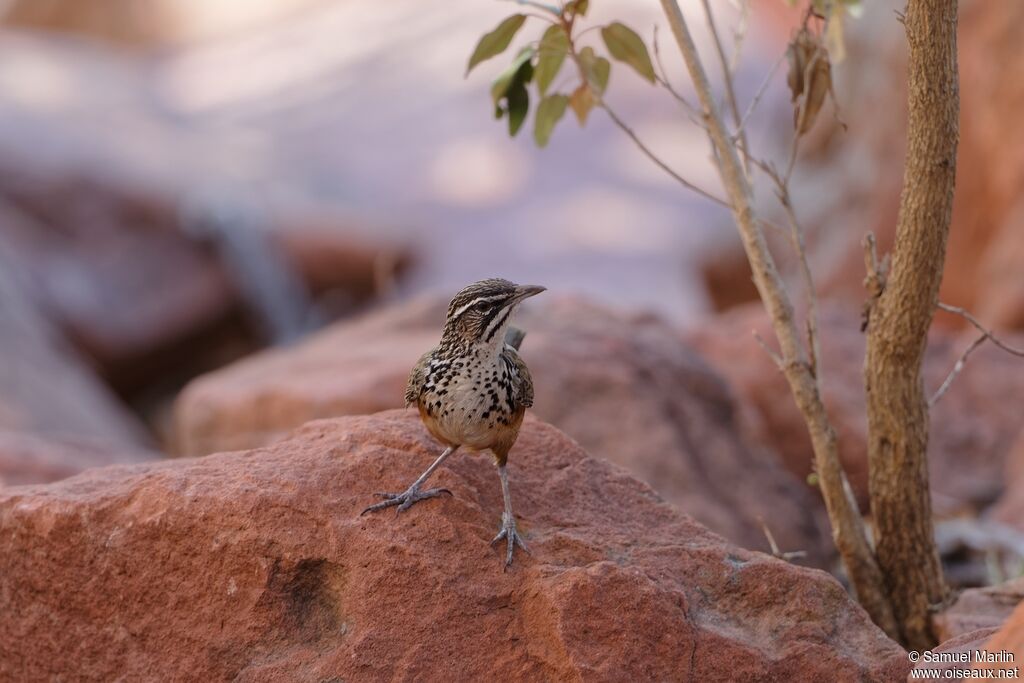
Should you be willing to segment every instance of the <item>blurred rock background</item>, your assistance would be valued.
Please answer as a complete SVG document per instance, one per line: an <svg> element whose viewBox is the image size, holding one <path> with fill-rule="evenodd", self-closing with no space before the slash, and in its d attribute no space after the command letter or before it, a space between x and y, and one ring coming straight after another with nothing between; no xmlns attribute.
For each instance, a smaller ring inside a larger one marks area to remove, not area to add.
<svg viewBox="0 0 1024 683"><path fill-rule="evenodd" d="M673 503L736 543L768 551L766 529L817 567L832 563L817 493L808 483L810 449L785 387L749 333L765 326L728 212L686 193L650 164L598 111L581 131L567 117L543 152L524 135L513 141L492 117L487 87L498 67L489 63L464 80L464 64L478 36L511 11L509 3L463 0L434 5L410 0L266 0L254 1L28 0L5 3L0 48L0 484L52 481L92 466L267 444L311 418L399 407L404 370L440 327L442 298L472 280L499 275L577 297L537 306L534 323L539 412L595 453L631 469ZM825 383L855 488L864 499L860 238L874 230L884 248L891 242L902 174L905 46L893 2L866 3L863 16L847 23L847 58L835 67L838 116L829 107L803 148L793 186L795 205L809 231L811 263L827 303ZM1024 59L1015 42L1024 28L1024 5L969 0L961 8L962 130L954 221L942 295L1020 344L1024 318L1024 138L1016 123L1024 98ZM981 585L1020 573L1024 533L1020 398L1024 393L1024 364L989 348L979 352L939 406L932 432L933 487L952 576L961 585ZM718 188L705 137L667 94L618 69L608 95L641 137L681 174L707 188ZM747 103L784 49L799 14L779 0L754 2L736 84ZM784 159L792 128L783 68L775 73L750 127L752 143L765 158ZM936 387L971 337L957 318L939 317L927 371ZM622 19L648 37L660 18L657 3L595 2L590 20ZM686 80L674 51L663 37L666 70L681 88ZM630 400L643 408L617 416L606 402ZM782 238L775 249L786 272L794 267ZM719 24L734 21L736 8L721 2ZM771 215L772 191L764 184L757 197Z"/></svg>

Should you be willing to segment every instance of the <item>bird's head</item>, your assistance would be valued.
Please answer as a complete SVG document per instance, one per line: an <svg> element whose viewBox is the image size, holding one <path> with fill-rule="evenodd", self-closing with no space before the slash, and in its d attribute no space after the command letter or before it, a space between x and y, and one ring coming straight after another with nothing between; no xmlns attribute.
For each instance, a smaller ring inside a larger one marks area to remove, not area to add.
<svg viewBox="0 0 1024 683"><path fill-rule="evenodd" d="M545 287L530 285L517 285L500 277L480 281L465 287L451 301L448 309L442 343L461 347L478 346L491 346L501 348L511 315L519 304L525 299L545 291Z"/></svg>

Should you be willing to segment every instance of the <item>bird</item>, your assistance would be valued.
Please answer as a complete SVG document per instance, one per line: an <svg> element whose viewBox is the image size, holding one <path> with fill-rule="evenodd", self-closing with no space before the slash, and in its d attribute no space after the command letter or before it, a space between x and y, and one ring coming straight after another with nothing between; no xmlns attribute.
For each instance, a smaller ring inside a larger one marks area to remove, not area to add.
<svg viewBox="0 0 1024 683"><path fill-rule="evenodd" d="M534 391L530 372L517 351L525 333L509 325L512 315L523 301L546 290L543 286L516 284L503 278L490 278L465 286L450 302L439 344L422 355L410 374L405 394L406 407L417 407L422 422L431 436L444 446L443 452L404 492L375 494L385 500L363 509L361 515L392 507L402 512L421 501L452 492L443 488L421 488L434 471L460 447L475 452L491 451L500 479L504 505L501 527L490 545L506 540L505 570L511 565L516 547L529 551L516 527L511 501L507 468L508 455L517 439L526 409L533 405Z"/></svg>

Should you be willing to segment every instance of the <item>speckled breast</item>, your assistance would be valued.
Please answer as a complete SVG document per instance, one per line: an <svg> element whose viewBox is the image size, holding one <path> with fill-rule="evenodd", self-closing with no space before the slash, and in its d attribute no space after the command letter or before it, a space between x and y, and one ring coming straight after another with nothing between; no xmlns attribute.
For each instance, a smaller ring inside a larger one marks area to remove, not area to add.
<svg viewBox="0 0 1024 683"><path fill-rule="evenodd" d="M463 360L434 362L428 372L426 384L419 401L420 413L427 428L438 440L451 444L458 444L471 449L487 449L509 438L508 430L518 428L517 412L514 400L516 375L505 359L471 356Z"/></svg>

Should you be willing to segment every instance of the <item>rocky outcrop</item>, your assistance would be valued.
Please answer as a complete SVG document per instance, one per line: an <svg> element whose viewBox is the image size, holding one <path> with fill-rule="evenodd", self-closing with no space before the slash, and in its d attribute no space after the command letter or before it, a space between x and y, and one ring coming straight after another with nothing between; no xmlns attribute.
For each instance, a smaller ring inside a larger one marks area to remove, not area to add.
<svg viewBox="0 0 1024 683"><path fill-rule="evenodd" d="M762 522L770 528L783 551L806 550L812 563L823 565L831 545L815 513L807 487L784 472L770 453L749 446L739 437L733 403L720 377L681 342L673 328L650 316L621 315L577 299L554 300L523 311L517 323L529 332L521 350L535 380L535 414L561 428L591 452L623 466L711 529L748 548L768 549ZM262 445L308 420L324 416L366 413L400 406L408 373L422 353L437 343L447 302L443 297L426 297L352 323L339 323L293 348L266 352L193 381L179 397L176 408L178 439L186 455Z"/></svg>
<svg viewBox="0 0 1024 683"><path fill-rule="evenodd" d="M79 472L87 467L122 462L139 462L153 457L143 427L95 377L85 362L67 346L32 301L17 259L0 238L0 423L0 485L50 481Z"/></svg>
<svg viewBox="0 0 1024 683"><path fill-rule="evenodd" d="M1020 430L1019 397L1024 390L1024 366L1020 360L987 343L973 353L950 389L932 408L929 453L934 510L941 515L984 509L995 501L1005 485L1004 468L1011 446ZM774 449L790 470L799 476L810 474L813 455L806 427L791 397L785 380L766 353L758 347L752 332L757 331L766 341L775 339L761 304L753 304L717 317L714 322L689 331L685 337L736 387L744 413L743 424L752 427L753 439ZM867 483L865 402L863 386L864 338L857 313L840 307L824 307L821 318L823 395L839 437L840 456L859 499L866 503ZM925 360L925 384L931 392L938 388L974 336L932 332ZM1010 336L1008 342L1024 345Z"/></svg>
<svg viewBox="0 0 1024 683"><path fill-rule="evenodd" d="M5 201L0 230L18 254L49 317L109 383L126 395L143 391L154 383L188 377L269 342L288 341L311 328L316 313L335 315L353 310L379 293L379 287L408 262L403 250L355 234L359 230L336 215L276 214L250 196L203 198L198 191L152 188L121 176L95 180L90 169L58 170L19 163L19 175L0 180L0 195ZM337 310L315 311L317 297L328 293Z"/></svg>
<svg viewBox="0 0 1024 683"><path fill-rule="evenodd" d="M395 412L310 423L286 440L262 449L145 465L98 469L53 485L7 489L0 500L0 678L138 680L156 675L163 680L406 680L442 676L454 680L684 680L891 681L907 675L907 655L874 626L831 576L732 546L679 512L616 466L591 457L558 430L529 417L509 462L519 524L533 555L520 555L508 573L501 570L501 551L487 546L499 523L502 496L491 458L459 453L435 474L435 481L454 493L403 512L359 516L374 492L407 486L438 451L413 413Z"/></svg>

